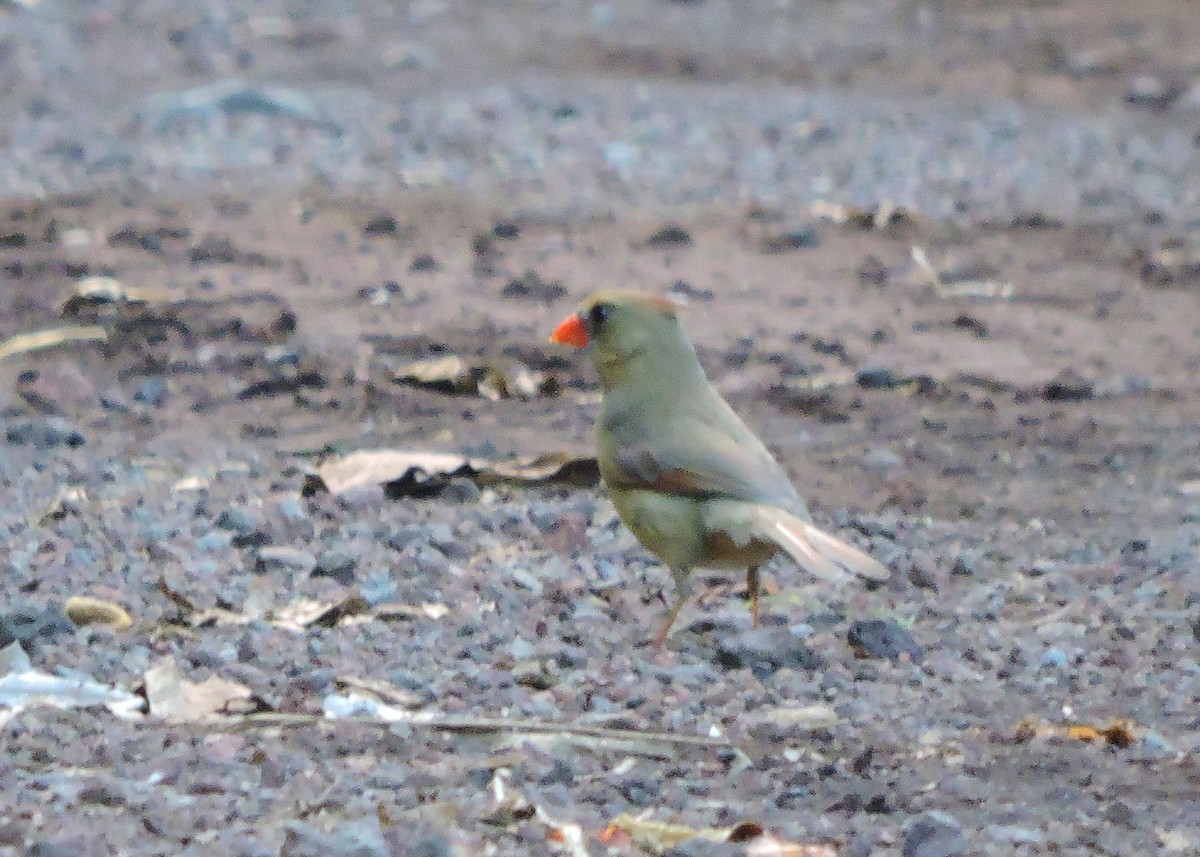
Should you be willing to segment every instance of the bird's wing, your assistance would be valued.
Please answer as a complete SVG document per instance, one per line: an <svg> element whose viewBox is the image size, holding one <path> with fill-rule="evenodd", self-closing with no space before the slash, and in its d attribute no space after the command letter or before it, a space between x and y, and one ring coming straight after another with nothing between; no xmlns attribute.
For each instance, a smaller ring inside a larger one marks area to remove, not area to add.
<svg viewBox="0 0 1200 857"><path fill-rule="evenodd" d="M615 487L656 490L667 494L707 499L724 498L778 505L805 519L808 515L803 501L783 470L759 440L729 410L718 425L685 415L675 420L676 431L647 433L640 423L610 425L609 443L601 443L601 466L607 481Z"/></svg>
<svg viewBox="0 0 1200 857"><path fill-rule="evenodd" d="M808 573L827 581L838 581L846 579L846 570L869 580L882 581L889 579L890 570L867 554L787 512L774 506L736 501L715 501L704 504L704 525L707 530L724 533L736 546L744 547L753 542L771 542L787 553Z"/></svg>

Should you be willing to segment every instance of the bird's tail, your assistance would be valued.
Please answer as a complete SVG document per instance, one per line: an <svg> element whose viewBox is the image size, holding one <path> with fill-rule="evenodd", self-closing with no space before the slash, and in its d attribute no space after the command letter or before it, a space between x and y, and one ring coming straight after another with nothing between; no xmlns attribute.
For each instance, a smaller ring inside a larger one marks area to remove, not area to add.
<svg viewBox="0 0 1200 857"><path fill-rule="evenodd" d="M710 501L706 506L706 526L726 533L735 544L746 545L753 541L771 541L787 553L808 573L828 581L843 581L849 572L872 581L884 581L891 576L886 567L862 551L786 511L772 506L739 502Z"/></svg>

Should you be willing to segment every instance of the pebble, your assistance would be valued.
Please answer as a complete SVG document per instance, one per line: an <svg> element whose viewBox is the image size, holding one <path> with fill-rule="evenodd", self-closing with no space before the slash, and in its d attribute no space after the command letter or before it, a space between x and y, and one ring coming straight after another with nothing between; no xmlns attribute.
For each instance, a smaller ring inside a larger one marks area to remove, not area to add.
<svg viewBox="0 0 1200 857"><path fill-rule="evenodd" d="M280 572L309 572L314 570L317 561L311 552L303 549L280 545L278 546L264 546L259 548L256 553L255 572L261 574L266 574Z"/></svg>
<svg viewBox="0 0 1200 857"><path fill-rule="evenodd" d="M340 822L334 830L327 832L308 822L293 820L284 823L284 840L280 853L281 857L389 857L390 852L375 829L365 822Z"/></svg>
<svg viewBox="0 0 1200 857"><path fill-rule="evenodd" d="M322 552L316 560L311 573L313 577L329 577L347 586L354 584L357 562L353 554L346 550L339 548L329 548Z"/></svg>
<svg viewBox="0 0 1200 857"><path fill-rule="evenodd" d="M80 847L64 843L45 841L39 841L31 844L24 850L24 857L86 857L88 851Z"/></svg>
<svg viewBox="0 0 1200 857"><path fill-rule="evenodd" d="M16 445L30 445L39 450L46 450L63 445L73 449L86 443L84 435L61 417L26 417L12 420L4 424L6 441Z"/></svg>
<svg viewBox="0 0 1200 857"><path fill-rule="evenodd" d="M956 857L964 852L965 842L961 824L951 815L942 811L934 810L916 817L904 825L901 853L902 857Z"/></svg>
<svg viewBox="0 0 1200 857"><path fill-rule="evenodd" d="M1061 648L1057 647L1053 647L1044 652L1039 661L1039 668L1052 668L1060 670L1065 670L1068 665L1068 654Z"/></svg>
<svg viewBox="0 0 1200 857"><path fill-rule="evenodd" d="M920 663L925 651L908 631L893 620L887 620L862 620L854 622L850 627L847 634L848 643L858 657L887 659L894 662L906 657L915 663Z"/></svg>
<svg viewBox="0 0 1200 857"><path fill-rule="evenodd" d="M73 633L77 628L62 608L55 606L43 608L22 608L12 609L0 615L0 649L14 642L18 642L27 650L41 642L50 642L65 634Z"/></svg>
<svg viewBox="0 0 1200 857"><path fill-rule="evenodd" d="M797 637L784 628L758 628L747 632L724 635L716 646L714 661L718 666L727 669L748 668L759 679L765 678L784 668L803 670L813 670L820 666L820 658Z"/></svg>
<svg viewBox="0 0 1200 857"><path fill-rule="evenodd" d="M155 408L160 408L166 403L168 395L168 387L166 382L163 378L156 376L144 378L133 395L133 401Z"/></svg>

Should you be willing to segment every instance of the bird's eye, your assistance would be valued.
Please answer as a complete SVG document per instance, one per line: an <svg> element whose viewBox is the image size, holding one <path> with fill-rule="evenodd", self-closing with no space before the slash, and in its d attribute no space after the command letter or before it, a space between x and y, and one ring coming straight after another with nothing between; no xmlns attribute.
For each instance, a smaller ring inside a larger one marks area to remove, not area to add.
<svg viewBox="0 0 1200 857"><path fill-rule="evenodd" d="M609 313L609 307L605 304L597 304L590 309L588 316L589 324L593 331L597 329L607 320Z"/></svg>

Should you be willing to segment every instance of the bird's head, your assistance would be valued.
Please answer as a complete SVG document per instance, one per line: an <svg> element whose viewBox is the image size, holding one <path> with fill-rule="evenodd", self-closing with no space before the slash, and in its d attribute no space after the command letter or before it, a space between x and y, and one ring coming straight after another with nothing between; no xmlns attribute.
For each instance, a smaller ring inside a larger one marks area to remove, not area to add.
<svg viewBox="0 0 1200 857"><path fill-rule="evenodd" d="M684 333L678 319L678 305L669 298L624 290L605 290L593 294L584 301L579 310L562 321L551 334L551 342L589 349L605 390L611 389L632 370L643 376L664 377L698 365L694 350Z"/></svg>

